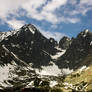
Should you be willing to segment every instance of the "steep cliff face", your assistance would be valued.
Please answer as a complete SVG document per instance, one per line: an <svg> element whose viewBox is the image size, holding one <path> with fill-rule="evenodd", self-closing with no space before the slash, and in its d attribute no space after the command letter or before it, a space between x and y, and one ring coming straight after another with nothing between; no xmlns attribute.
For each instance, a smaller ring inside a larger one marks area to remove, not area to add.
<svg viewBox="0 0 92 92"><path fill-rule="evenodd" d="M63 49L68 49L72 41L71 39L65 36L59 41L59 47Z"/></svg>
<svg viewBox="0 0 92 92"><path fill-rule="evenodd" d="M4 87L12 87L16 88L16 86L22 86L26 85L36 78L36 77L40 76L40 73L37 72L43 70L42 67L43 66L47 66L49 67L50 62L51 64L51 60L53 61L51 56L55 55L58 52L60 52L60 50L57 50L55 47L57 42L52 38L48 39L42 35L38 29L33 25L31 24L27 24L29 25L24 25L24 26L17 30L5 32L1 32L0 35L0 76L1 74L0 83L0 89ZM53 65L50 65L50 67L53 67ZM43 71L46 71L47 67L46 69ZM49 71L48 69L47 74ZM43 72L42 74L44 74Z"/></svg>
<svg viewBox="0 0 92 92"><path fill-rule="evenodd" d="M2 40L3 39L0 44L0 45L5 47L6 48L11 52L14 54L20 59L27 63L32 63L33 65L33 67L40 67L42 65L47 65L50 61L51 59L50 54L53 55L55 55L57 51L54 47L55 47L55 46L54 42L53 44L50 38L50 40L46 38L40 33L38 29L36 29L33 25L29 24L30 25L26 25L19 29L19 31L15 31L14 33L12 32L8 32L10 35L7 36L6 34L8 33L3 33L1 36ZM8 62L7 60L6 62Z"/></svg>
<svg viewBox="0 0 92 92"><path fill-rule="evenodd" d="M77 37L73 39L73 40L70 46L67 50L65 54L59 58L57 64L60 65L62 66L60 67L69 67L73 69L80 67L81 63L83 63L83 61L87 55L91 54L92 53L91 49L92 51L92 32L91 32L88 30L84 30L83 32L79 33Z"/></svg>

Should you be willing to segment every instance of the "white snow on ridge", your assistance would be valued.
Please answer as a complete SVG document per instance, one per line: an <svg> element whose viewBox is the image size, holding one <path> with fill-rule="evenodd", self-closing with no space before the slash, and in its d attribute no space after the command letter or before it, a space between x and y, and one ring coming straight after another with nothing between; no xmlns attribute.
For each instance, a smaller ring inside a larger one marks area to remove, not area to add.
<svg viewBox="0 0 92 92"><path fill-rule="evenodd" d="M61 56L67 51L65 50L60 51L62 52L57 52L56 55L51 55L52 59L57 59Z"/></svg>
<svg viewBox="0 0 92 92"><path fill-rule="evenodd" d="M90 31L87 29L86 28L85 33L88 33Z"/></svg>
<svg viewBox="0 0 92 92"><path fill-rule="evenodd" d="M83 66L79 69L79 73L80 72L84 71L90 68L85 65Z"/></svg>
<svg viewBox="0 0 92 92"><path fill-rule="evenodd" d="M62 51L61 47L60 49L59 46L54 47L58 50Z"/></svg>
<svg viewBox="0 0 92 92"><path fill-rule="evenodd" d="M10 35L13 35L18 31L20 30L14 30L14 31L2 32L0 34L0 40L2 40Z"/></svg>
<svg viewBox="0 0 92 92"><path fill-rule="evenodd" d="M83 37L87 37L86 36L89 31L87 28L85 31L85 35L84 33Z"/></svg>
<svg viewBox="0 0 92 92"><path fill-rule="evenodd" d="M29 29L32 33L33 34L35 34L35 32L30 26Z"/></svg>
<svg viewBox="0 0 92 92"><path fill-rule="evenodd" d="M86 69L87 67L86 66L82 66L79 70L80 70L80 72Z"/></svg>
<svg viewBox="0 0 92 92"><path fill-rule="evenodd" d="M57 65L55 63L51 62L53 64L48 66L44 66L40 67L42 68L42 70L36 69L35 70L37 74L42 75L57 76L60 74L61 74L61 69L59 69Z"/></svg>
<svg viewBox="0 0 92 92"><path fill-rule="evenodd" d="M91 40L90 45L92 45L92 41Z"/></svg>

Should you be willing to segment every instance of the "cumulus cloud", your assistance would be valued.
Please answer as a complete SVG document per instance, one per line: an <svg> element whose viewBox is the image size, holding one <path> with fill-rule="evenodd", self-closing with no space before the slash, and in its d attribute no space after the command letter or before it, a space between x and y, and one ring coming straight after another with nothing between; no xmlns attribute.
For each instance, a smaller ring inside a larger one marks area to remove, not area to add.
<svg viewBox="0 0 92 92"><path fill-rule="evenodd" d="M15 18L18 17L26 16L26 17L34 19L39 21L43 21L43 20L51 23L52 24L57 24L62 22L67 23L76 23L80 21L80 18L75 15L81 14L84 15L90 10L92 10L92 1L90 0L81 0L79 1L81 2L77 3L78 0L69 0L71 1L65 0L0 0L0 20L4 21L4 23L6 23L10 25L11 27L15 28L17 27L11 26L11 22L15 19L12 20L12 18L8 19L8 17L12 17L10 15L14 16ZM63 6L68 6L68 2L70 2L71 6L72 4L74 8L75 7L73 10L69 9L66 7ZM19 25L24 23L26 23L22 21L24 20L17 20L17 25ZM61 13L58 17L58 13L60 13L61 12L57 12L57 10L61 10L62 11ZM23 9L23 11L20 10ZM63 7L65 8L62 8ZM64 13L65 12L67 13Z"/></svg>
<svg viewBox="0 0 92 92"><path fill-rule="evenodd" d="M26 3L21 7L26 10L28 14L27 16L40 21L44 20L49 22L53 24L58 23L59 22L59 18L57 16L54 12L57 8L61 8L59 7L63 5L68 1L66 0L62 0L64 1L58 0L53 0L49 1L46 5L45 2L46 4L47 0L42 0L38 1L38 2L37 4L37 0L32 1L34 2L33 5L31 0L29 1L31 2ZM38 11L37 9L42 6L43 5L44 5L41 10L42 11ZM36 6L35 4L36 2Z"/></svg>
<svg viewBox="0 0 92 92"><path fill-rule="evenodd" d="M26 0L28 1L24 0L20 1L21 0L6 0L8 1L4 0L0 0L0 13L1 11L0 16L0 18L7 23L10 24L10 22L8 22L13 20L9 20L6 18L10 16L11 13L14 17L15 16L21 17L22 15L23 14L23 16L24 16L35 19L36 20L40 21L44 20L49 22L53 24L59 23L59 22L67 21L69 22L69 18L68 20L64 20L64 19L62 20L64 21L60 20L60 16L59 18L56 13L55 13L57 9L60 9L60 7L65 5L67 4L67 0L49 0L51 1L47 0L38 0L40 1L36 0ZM24 13L24 15L21 11L22 14L18 13L19 11L20 13L20 9L22 9L27 13ZM71 23L75 23L76 22L72 22L70 21ZM40 11L38 10L41 9Z"/></svg>
<svg viewBox="0 0 92 92"><path fill-rule="evenodd" d="M14 29L18 29L24 25L25 24L27 23L25 22L20 20L12 19L13 20L8 20L7 22L9 26L10 27Z"/></svg>
<svg viewBox="0 0 92 92"><path fill-rule="evenodd" d="M80 2L78 6L79 8L79 12L84 15L86 15L87 12L91 10L92 10L92 0L80 0Z"/></svg>
<svg viewBox="0 0 92 92"><path fill-rule="evenodd" d="M53 38L58 41L64 36L65 36L65 34L58 32L45 31L41 31L43 35L47 37L48 38L52 37Z"/></svg>
<svg viewBox="0 0 92 92"><path fill-rule="evenodd" d="M80 22L80 19L75 17L76 18L72 17L66 17L62 16L59 20L65 23L75 23Z"/></svg>
<svg viewBox="0 0 92 92"><path fill-rule="evenodd" d="M43 9L48 12L52 12L58 8L60 8L60 6L65 5L67 2L67 0L51 0L53 1L49 1L48 3Z"/></svg>
<svg viewBox="0 0 92 92"><path fill-rule="evenodd" d="M53 38L58 41L64 36L67 36L65 34L58 32L45 31L41 30L41 32L45 37L50 38L52 37Z"/></svg>
<svg viewBox="0 0 92 92"><path fill-rule="evenodd" d="M60 32L52 31L46 31L42 29L39 27L37 27L44 36L49 39L50 38L52 37L53 38L58 41L60 41L60 39L64 36L68 36L65 34Z"/></svg>
<svg viewBox="0 0 92 92"><path fill-rule="evenodd" d="M92 0L80 0L80 4L91 5L92 5Z"/></svg>
<svg viewBox="0 0 92 92"><path fill-rule="evenodd" d="M68 14L72 16L76 16L76 15L80 14L84 16L86 15L88 11L92 10L92 0L80 0L78 4L77 1L79 0L74 0L73 2L69 2L75 6L75 10L74 8L71 12L71 10L66 12L68 13ZM72 1L73 0L71 0L71 1Z"/></svg>
<svg viewBox="0 0 92 92"><path fill-rule="evenodd" d="M14 13L14 15L19 8L21 3L23 2L23 4L25 0L22 0L22 2L19 0L0 0L0 18L6 18L9 14L13 13L12 14Z"/></svg>

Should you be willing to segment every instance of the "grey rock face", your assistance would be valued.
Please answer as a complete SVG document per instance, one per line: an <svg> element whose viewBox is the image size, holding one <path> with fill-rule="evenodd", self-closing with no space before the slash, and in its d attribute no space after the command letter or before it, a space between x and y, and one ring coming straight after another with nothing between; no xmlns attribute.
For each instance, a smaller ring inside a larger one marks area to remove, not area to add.
<svg viewBox="0 0 92 92"><path fill-rule="evenodd" d="M59 47L63 49L68 49L71 43L71 39L65 36L59 41Z"/></svg>
<svg viewBox="0 0 92 92"><path fill-rule="evenodd" d="M69 68L74 69L80 67L81 63L83 63L83 61L87 55L89 55L91 53L92 47L91 42L92 44L92 32L91 32L88 30L84 30L83 32L79 33L77 37L73 39L71 44L68 49L67 49L65 54L59 58L57 64L61 67L71 67Z"/></svg>
<svg viewBox="0 0 92 92"><path fill-rule="evenodd" d="M5 47L6 48L11 52L15 54L19 59L27 63L32 63L33 65L33 67L40 67L42 65L48 65L48 63L49 63L51 59L50 54L53 55L58 51L54 48L55 46L55 44L51 44L53 43L48 39L43 36L36 27L30 24L29 24L27 25L26 25L21 28L16 32L15 31L15 35L14 33L13 35L11 31L10 34L3 39L0 43L1 47L4 45ZM4 59L5 59L5 57L1 57L3 58L0 57L1 61ZM11 61L8 59L5 61L8 62L8 60ZM4 36L3 34L2 36Z"/></svg>

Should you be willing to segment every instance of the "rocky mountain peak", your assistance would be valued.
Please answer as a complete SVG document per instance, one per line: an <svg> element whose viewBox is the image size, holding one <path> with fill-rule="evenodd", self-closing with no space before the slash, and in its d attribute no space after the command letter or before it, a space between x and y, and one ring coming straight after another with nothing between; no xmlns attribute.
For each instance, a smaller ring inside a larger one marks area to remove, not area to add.
<svg viewBox="0 0 92 92"><path fill-rule="evenodd" d="M79 33L76 39L77 40L85 47L86 47L86 50L88 46L89 48L92 43L92 32L89 30L87 29Z"/></svg>
<svg viewBox="0 0 92 92"><path fill-rule="evenodd" d="M33 34L35 34L36 30L37 30L35 26L31 24L28 24L24 25L22 28L21 26L21 30L25 31L29 31Z"/></svg>
<svg viewBox="0 0 92 92"><path fill-rule="evenodd" d="M88 56L91 52L92 54L92 31L91 33L88 29L86 30L85 30L79 33L77 37L73 39L72 40L71 44L67 50L66 51L64 55L60 57L62 58L59 59L58 65L62 65L59 63L62 62L64 63L62 64L64 68L65 65L67 68L67 66L74 69L75 68L81 67L80 66L82 62L83 64L83 61L87 55ZM66 64L64 65L63 64L66 62Z"/></svg>
<svg viewBox="0 0 92 92"><path fill-rule="evenodd" d="M89 35L92 35L92 31L91 33L89 29L85 29L85 30L79 33L77 37L84 37L84 38Z"/></svg>
<svg viewBox="0 0 92 92"><path fill-rule="evenodd" d="M18 57L20 59L25 62L30 63L34 64L33 65L33 67L40 67L42 65L48 65L48 63L49 63L51 59L50 55L55 55L57 51L56 47L55 49L55 45L56 41L55 43L54 39L50 39L50 40L43 36L35 26L31 24L26 24L28 25L25 25L22 27L17 31L15 30L13 35L10 34L14 31L8 32L9 33L10 33L7 37L0 42L0 45L5 47L8 50ZM7 32L4 33L7 34Z"/></svg>
<svg viewBox="0 0 92 92"><path fill-rule="evenodd" d="M71 39L69 37L65 36L59 41L59 47L63 49L67 49L69 47L71 43Z"/></svg>

